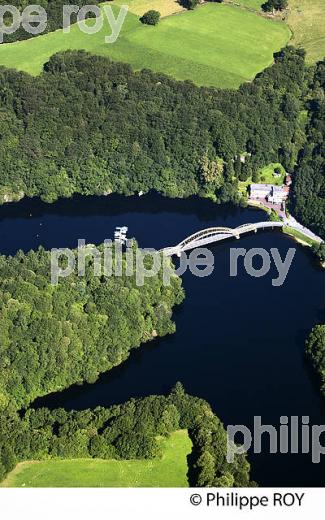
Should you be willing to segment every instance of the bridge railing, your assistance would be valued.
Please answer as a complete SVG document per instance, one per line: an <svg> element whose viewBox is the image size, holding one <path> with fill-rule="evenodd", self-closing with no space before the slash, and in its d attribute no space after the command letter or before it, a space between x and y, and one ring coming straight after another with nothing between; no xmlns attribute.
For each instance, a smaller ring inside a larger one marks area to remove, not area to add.
<svg viewBox="0 0 325 520"><path fill-rule="evenodd" d="M245 224L239 226L235 228L223 227L217 227L207 228L191 235L175 246L165 248L160 251L165 254L169 254L171 255L176 254L188 249L198 247L200 245L204 245L204 240L212 239L208 243L213 242L213 238L217 241L223 239L229 238L230 236L239 238L242 233L245 233L259 229L274 227L283 227L285 222L276 222L268 221L266 222L261 222Z"/></svg>

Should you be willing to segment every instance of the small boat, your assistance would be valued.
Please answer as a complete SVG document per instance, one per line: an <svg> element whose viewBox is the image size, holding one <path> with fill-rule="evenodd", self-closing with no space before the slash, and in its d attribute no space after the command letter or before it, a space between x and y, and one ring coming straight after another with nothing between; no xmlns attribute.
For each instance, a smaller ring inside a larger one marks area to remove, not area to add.
<svg viewBox="0 0 325 520"><path fill-rule="evenodd" d="M126 233L127 235L128 228L127 226L124 226L120 227L116 227L114 234L114 238L116 242L123 244L125 244L127 240Z"/></svg>

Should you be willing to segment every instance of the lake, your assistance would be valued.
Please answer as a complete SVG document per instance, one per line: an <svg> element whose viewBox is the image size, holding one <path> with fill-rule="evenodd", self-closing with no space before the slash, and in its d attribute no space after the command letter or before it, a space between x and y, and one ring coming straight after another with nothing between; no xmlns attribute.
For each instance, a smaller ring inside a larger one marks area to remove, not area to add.
<svg viewBox="0 0 325 520"><path fill-rule="evenodd" d="M255 416L261 416L262 423L279 427L280 416L309 416L311 424L325 424L325 404L319 396L318 383L304 357L304 342L309 331L314 325L325 321L325 271L321 270L310 251L298 245L278 230L249 234L238 241L232 240L211 246L215 262L213 275L200 279L187 272L182 276L187 299L174 313L177 331L174 335L158 339L133 351L125 363L100 377L94 385L86 384L37 400L33 406L64 407L68 409L80 409L123 402L129 398L168 392L177 381L181 381L188 392L207 400L224 423L252 427ZM13 254L19 249L26 251L41 245L48 249L55 247L76 247L78 238L97 244L113 237L115 226L129 226L128 236L136 238L140 247L160 248L174 245L193 232L212 226L234 226L268 219L263 211L218 205L203 199L172 200L151 194L141 197L125 197L114 195L106 197L77 197L48 205L34 199L0 207L0 233L2 254ZM249 454L253 478L262 486L325 486L325 456L318 465L311 462L311 455L267 454L268 442L266 434L261 454ZM280 287L272 287L272 278L278 277L274 264L269 274L260 278L251 278L239 260L238 277L229 277L230 247L278 249L283 259L292 246L297 250L285 283Z"/></svg>

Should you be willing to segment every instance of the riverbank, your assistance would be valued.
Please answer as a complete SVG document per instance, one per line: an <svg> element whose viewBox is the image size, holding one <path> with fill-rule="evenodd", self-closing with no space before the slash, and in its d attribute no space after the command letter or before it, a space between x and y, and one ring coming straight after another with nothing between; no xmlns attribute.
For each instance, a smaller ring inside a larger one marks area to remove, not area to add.
<svg viewBox="0 0 325 520"><path fill-rule="evenodd" d="M288 235L292 237L296 242L305 247L313 248L313 251L319 259L319 265L325 270L325 263L317 251L317 247L321 246L324 242L321 237L318 236L308 229L303 226L290 215L286 220L287 225L282 228L283 232Z"/></svg>
<svg viewBox="0 0 325 520"><path fill-rule="evenodd" d="M231 247L278 249L282 259L292 245L291 238L280 231L270 231L247 234L237 241L233 240L210 246L214 256L214 271L209 277L199 278L186 271L182 277L186 298L173 314L177 332L149 342L131 351L127 360L101 376L94 384L75 385L62 392L49 395L33 403L33 408L41 407L80 410L123 403L134 397L165 394L179 380L190 393L206 399L224 424L243 424L250 428L253 416L262 415L263 423L277 425L280 415L310 415L310 424L325 424L318 388L306 366L304 348L306 333L322 320L320 310L324 308L325 273L317 267L309 248L298 247L286 280L282 287L272 287L274 273L255 279L247 274L243 265L239 265L238 277L229 277L229 260ZM8 204L0 208L1 253L14 254L18 249L31 250L42 246L49 250L54 247L76 247L78 238L84 238L87 243L99 244L113 237L116 226L128 226L129 236L135 237L140 247L153 247L158 250L166 246L179 243L184 237L206 228L220 226L232 228L245 224L267 220L265 212L231 205L218 205L202 198L172 199L153 193L145 196L74 197L47 204L35 199L26 199L16 204ZM325 464L315 465L306 457L286 455L270 456L264 453L249 455L252 466L252 478L261 485L323 485L325 472ZM275 326L274 309L283 324Z"/></svg>
<svg viewBox="0 0 325 520"><path fill-rule="evenodd" d="M311 248L323 243L325 243L323 239L301 224L292 216L290 215L284 219L284 225L282 229L283 233L284 233L293 238L296 242L305 247ZM269 215L270 219L272 219L272 214L276 215L276 212L272 212L272 208L271 210L270 207L263 205L261 201L248 200L247 203L248 206L256 209L260 209L264 211ZM320 266L325 269L325 262L320 259ZM276 220L281 221L280 216Z"/></svg>

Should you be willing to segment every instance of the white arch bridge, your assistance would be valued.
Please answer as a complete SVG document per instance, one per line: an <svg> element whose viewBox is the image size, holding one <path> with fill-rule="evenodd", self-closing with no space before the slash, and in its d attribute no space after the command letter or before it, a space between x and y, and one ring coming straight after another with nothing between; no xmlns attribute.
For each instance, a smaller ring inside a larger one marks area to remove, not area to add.
<svg viewBox="0 0 325 520"><path fill-rule="evenodd" d="M228 239L229 238L234 238L239 239L243 234L251 232L256 232L260 229L266 229L281 228L286 225L284 222L268 221L266 222L259 222L252 224L245 224L232 229L227 227L214 227L205 229L197 232L191 235L175 246L165 248L160 251L167 256L179 255L183 252L192 249Z"/></svg>

